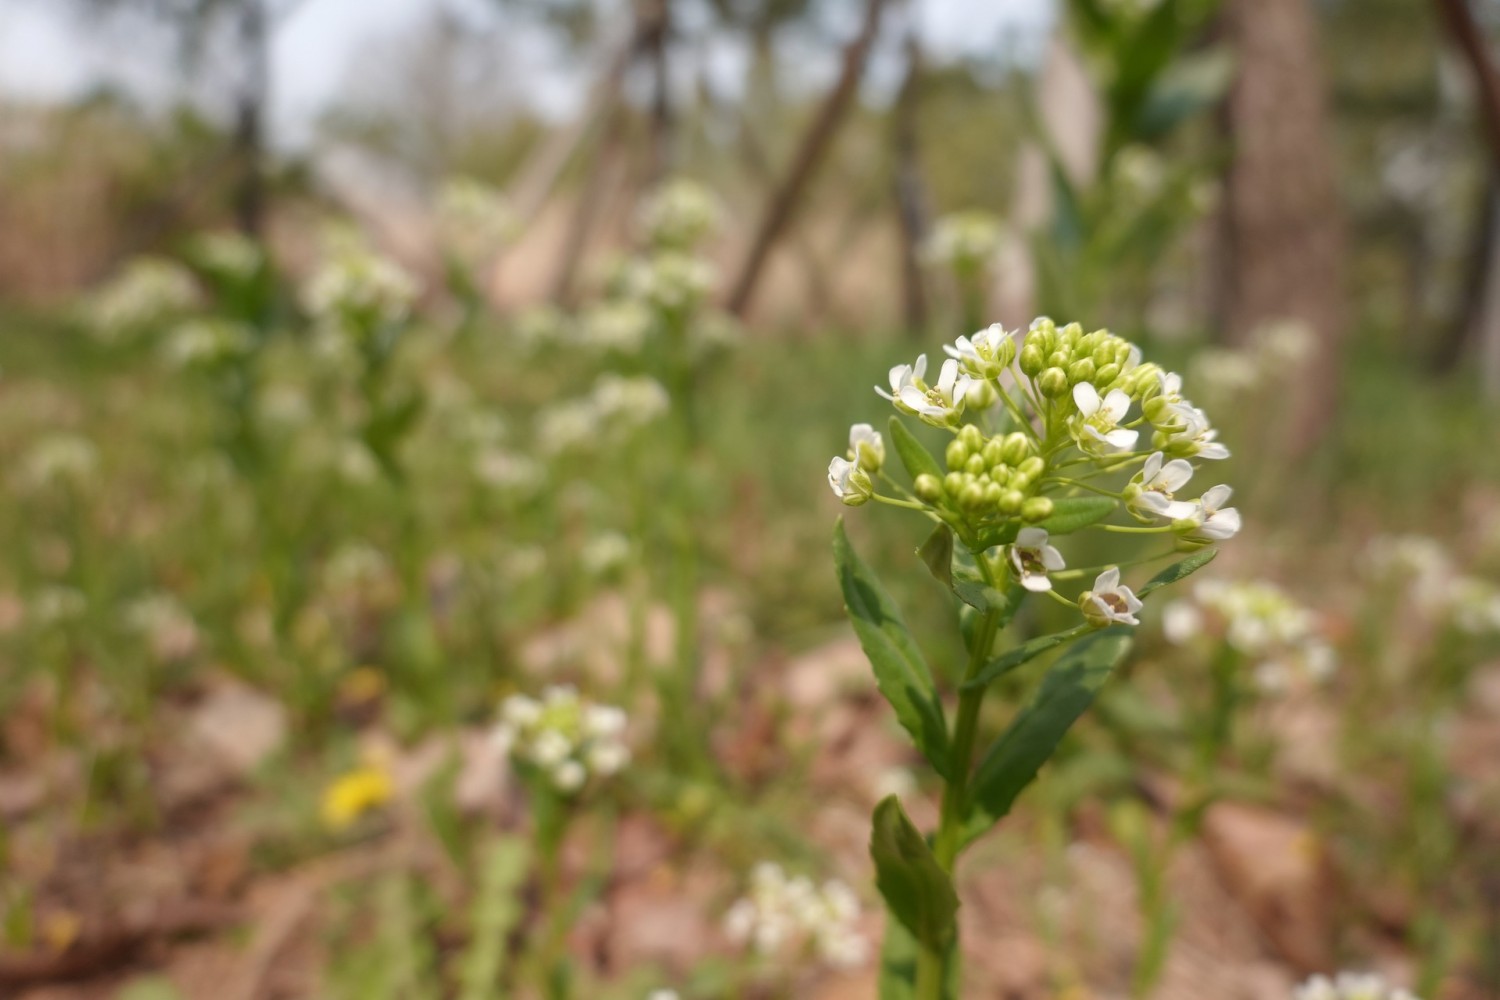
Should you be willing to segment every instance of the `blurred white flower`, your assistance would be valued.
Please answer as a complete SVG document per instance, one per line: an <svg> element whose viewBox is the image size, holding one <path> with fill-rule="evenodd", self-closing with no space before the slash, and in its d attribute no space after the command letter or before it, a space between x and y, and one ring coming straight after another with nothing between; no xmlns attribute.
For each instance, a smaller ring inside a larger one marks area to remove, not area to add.
<svg viewBox="0 0 1500 1000"><path fill-rule="evenodd" d="M446 248L470 265L477 264L499 252L517 233L519 225L504 195L495 188L470 178L454 178L445 183L437 195L437 220L440 239Z"/></svg>
<svg viewBox="0 0 1500 1000"><path fill-rule="evenodd" d="M568 795L580 791L591 778L604 779L619 773L630 761L630 751L624 740L626 717L621 709L585 701L571 685L554 685L544 690L539 700L518 694L505 699L500 708L500 720L491 733L491 745L499 752L532 765L545 774L555 789Z"/></svg>
<svg viewBox="0 0 1500 1000"><path fill-rule="evenodd" d="M942 216L936 220L921 250L922 259L930 265L962 269L972 269L986 265L999 253L1004 239L1004 227L995 215L979 210L967 210Z"/></svg>
<svg viewBox="0 0 1500 1000"><path fill-rule="evenodd" d="M722 223L724 208L717 196L703 185L685 178L674 178L662 184L643 202L639 214L640 227L646 239L656 247L689 250L716 234Z"/></svg>
<svg viewBox="0 0 1500 1000"><path fill-rule="evenodd" d="M1391 986L1378 974L1359 974L1344 972L1331 979L1320 975L1313 977L1294 990L1292 1000L1418 1000L1410 991Z"/></svg>
<svg viewBox="0 0 1500 1000"><path fill-rule="evenodd" d="M629 560L631 552L630 542L625 536L617 532L605 532L589 539L584 545L580 554L580 561L587 575L594 577L602 577L610 575L621 569Z"/></svg>
<svg viewBox="0 0 1500 1000"><path fill-rule="evenodd" d="M615 300L596 304L584 312L579 328L584 343L597 350L629 355L638 353L644 345L654 323L654 318L650 310L638 300Z"/></svg>
<svg viewBox="0 0 1500 1000"><path fill-rule="evenodd" d="M832 879L818 886L803 876L789 877L776 863L762 862L753 869L747 894L732 905L724 916L725 934L736 943L747 945L763 957L788 957L779 953L790 946L797 946L828 965L847 969L867 962L870 945L857 929L860 907L857 895L844 883Z"/></svg>
<svg viewBox="0 0 1500 1000"><path fill-rule="evenodd" d="M169 322L196 307L201 301L200 292L190 272L180 264L163 258L137 257L128 263L120 273L91 296L88 307L92 329L99 338L109 341L119 340Z"/></svg>
<svg viewBox="0 0 1500 1000"><path fill-rule="evenodd" d="M98 452L94 445L85 437L65 432L56 432L43 437L32 446L22 460L20 478L22 485L37 489L49 489L65 484L76 486L86 483L94 476L98 466Z"/></svg>
<svg viewBox="0 0 1500 1000"><path fill-rule="evenodd" d="M346 334L369 335L380 329L407 320L418 295L417 281L395 262L352 243L338 245L303 287L302 302L315 321L325 327Z"/></svg>

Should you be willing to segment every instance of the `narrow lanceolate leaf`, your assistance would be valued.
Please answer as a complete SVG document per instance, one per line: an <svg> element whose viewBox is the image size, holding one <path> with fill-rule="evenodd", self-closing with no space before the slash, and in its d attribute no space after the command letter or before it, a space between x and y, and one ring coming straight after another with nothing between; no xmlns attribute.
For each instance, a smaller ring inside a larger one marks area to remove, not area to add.
<svg viewBox="0 0 1500 1000"><path fill-rule="evenodd" d="M1054 513L1038 525L1052 535L1063 535L1075 532L1105 519L1118 507L1118 502L1107 497L1097 496L1086 496L1054 499Z"/></svg>
<svg viewBox="0 0 1500 1000"><path fill-rule="evenodd" d="M877 685L920 751L945 777L948 770L948 738L945 718L928 665L894 603L874 575L856 556L840 519L836 527L834 545L837 570L845 604L860 643L873 668Z"/></svg>
<svg viewBox="0 0 1500 1000"><path fill-rule="evenodd" d="M929 474L942 478L943 470L937 459L925 448L897 416L891 415L888 425L889 434L896 451L909 476L914 480L921 474Z"/></svg>
<svg viewBox="0 0 1500 1000"><path fill-rule="evenodd" d="M480 867L478 891L474 903L471 939L460 966L461 1000L497 1000L507 993L501 980L512 931L523 916L524 902L520 892L530 869L531 849L527 841L517 837L502 837L491 845Z"/></svg>
<svg viewBox="0 0 1500 1000"><path fill-rule="evenodd" d="M1139 589L1137 596L1143 598L1157 589L1174 584L1189 576L1210 563L1218 555L1218 549L1210 548L1196 553L1164 569Z"/></svg>
<svg viewBox="0 0 1500 1000"><path fill-rule="evenodd" d="M986 687L1002 676L1060 645L1078 638L1093 629L1085 624L1065 631L1035 638L992 659L971 679L963 684L963 690Z"/></svg>
<svg viewBox="0 0 1500 1000"><path fill-rule="evenodd" d="M918 554L935 578L946 588L953 589L954 584L952 566L954 551L953 531L946 523L937 525L931 534L918 549Z"/></svg>
<svg viewBox="0 0 1500 1000"><path fill-rule="evenodd" d="M1132 640L1127 632L1110 629L1087 638L1049 669L1034 700L1019 712L1004 733L986 753L974 774L966 837L971 840L985 832L1009 812L1017 796L1034 779L1041 766L1051 757L1067 731L1091 704L1096 693L1128 651Z"/></svg>
<svg viewBox="0 0 1500 1000"><path fill-rule="evenodd" d="M959 903L950 878L938 864L926 840L905 814L893 794L881 801L875 809L870 844L870 853L876 869L876 882L890 912L921 944L932 950L943 950L954 940L956 915Z"/></svg>

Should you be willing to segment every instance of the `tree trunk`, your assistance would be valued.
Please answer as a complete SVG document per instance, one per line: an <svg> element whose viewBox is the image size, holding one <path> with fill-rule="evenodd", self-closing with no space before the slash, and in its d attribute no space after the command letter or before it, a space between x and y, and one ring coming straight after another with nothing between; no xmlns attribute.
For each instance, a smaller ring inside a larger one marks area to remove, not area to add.
<svg viewBox="0 0 1500 1000"><path fill-rule="evenodd" d="M236 223L240 231L249 236L258 237L263 233L266 202L264 167L264 112L269 92L269 34L262 0L242 0L238 29L240 53L244 61L243 74L236 100L236 119L233 144L239 174L234 197Z"/></svg>
<svg viewBox="0 0 1500 1000"><path fill-rule="evenodd" d="M640 14L640 32L643 48L648 52L653 75L653 90L650 114L650 152L647 175L647 186L652 187L661 182L671 171L674 160L673 152L674 118L671 104L669 50L672 26L670 0L649 0Z"/></svg>
<svg viewBox="0 0 1500 1000"><path fill-rule="evenodd" d="M918 117L922 63L919 41L914 28L906 41L907 71L893 108L894 174L895 201L900 226L901 244L900 250L903 297L903 316L908 332L915 337L921 336L927 321L927 305L920 259L920 248L927 231L927 209L920 167Z"/></svg>
<svg viewBox="0 0 1500 1000"><path fill-rule="evenodd" d="M572 213L554 274L550 295L551 301L564 306L572 305L574 296L573 284L591 232L603 202L610 170L624 134L626 119L624 107L617 99L607 113L601 127L599 139Z"/></svg>
<svg viewBox="0 0 1500 1000"><path fill-rule="evenodd" d="M885 0L868 0L862 29L845 49L842 67L838 78L800 142L791 164L781 182L771 194L754 235L749 253L733 285L728 304L729 311L742 319L746 313L769 254L796 210L800 198L852 104L879 26Z"/></svg>
<svg viewBox="0 0 1500 1000"><path fill-rule="evenodd" d="M1233 148L1226 198L1227 269L1226 320L1231 339L1242 342L1253 329L1265 323L1288 319L1305 322L1315 334L1316 348L1294 382L1292 450L1303 454L1318 442L1336 413L1341 351L1346 323L1344 231L1330 138L1331 128L1317 42L1317 29L1307 0L1230 0L1226 12L1227 35L1239 55L1239 75L1229 95L1227 114Z"/></svg>

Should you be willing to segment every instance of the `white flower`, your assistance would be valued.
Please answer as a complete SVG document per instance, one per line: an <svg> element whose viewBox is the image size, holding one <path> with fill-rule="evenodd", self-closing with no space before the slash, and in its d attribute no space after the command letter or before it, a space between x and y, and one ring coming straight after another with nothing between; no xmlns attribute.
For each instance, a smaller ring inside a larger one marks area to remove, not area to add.
<svg viewBox="0 0 1500 1000"><path fill-rule="evenodd" d="M629 540L623 535L617 532L606 532L588 540L583 547L580 556L580 561L586 573L592 577L602 577L607 576L621 569L629 560L631 549Z"/></svg>
<svg viewBox="0 0 1500 1000"><path fill-rule="evenodd" d="M1099 574L1092 589L1079 596L1079 603L1087 620L1092 624L1101 627L1115 623L1139 625L1139 621L1134 614L1144 606L1130 588L1120 583L1120 571L1116 566Z"/></svg>
<svg viewBox="0 0 1500 1000"><path fill-rule="evenodd" d="M1009 559L1024 588L1034 592L1043 592L1053 588L1047 573L1063 569L1065 565L1062 555L1056 548L1049 544L1047 531L1037 527L1025 527L1019 531L1016 540L1009 548Z"/></svg>
<svg viewBox="0 0 1500 1000"><path fill-rule="evenodd" d="M1162 624L1164 633L1169 642L1179 645L1185 644L1201 634L1204 626L1202 612L1191 602L1184 600L1177 600L1168 604L1162 611Z"/></svg>
<svg viewBox="0 0 1500 1000"><path fill-rule="evenodd" d="M1222 541L1233 537L1241 530L1241 518L1236 508L1222 506L1233 496L1231 487L1221 484L1210 489L1194 504L1185 519L1196 525L1187 532L1187 537L1203 540Z"/></svg>
<svg viewBox="0 0 1500 1000"><path fill-rule="evenodd" d="M680 1000L679 995L675 990L664 988L652 990L647 996L645 1000Z"/></svg>
<svg viewBox="0 0 1500 1000"><path fill-rule="evenodd" d="M559 763L552 773L553 784L561 791L571 793L581 788L587 779L587 772L583 764L575 760L570 759Z"/></svg>
<svg viewBox="0 0 1500 1000"><path fill-rule="evenodd" d="M546 687L539 700L514 694L501 705L501 721L491 732L491 745L496 752L530 763L546 774L554 788L568 795L583 789L590 777L607 778L626 768L632 756L622 738L626 720L624 712L616 707L588 703L569 684Z"/></svg>
<svg viewBox="0 0 1500 1000"><path fill-rule="evenodd" d="M828 472L828 480L833 493L847 506L858 506L867 502L873 494L873 487L868 476L856 463L842 457L836 456L830 461Z"/></svg>
<svg viewBox="0 0 1500 1000"><path fill-rule="evenodd" d="M927 357L923 353L917 359L914 365L899 365L891 368L888 375L890 391L875 386L876 393L895 404L896 408L909 413L914 411L906 409L900 398L904 389L909 386L921 386L927 367Z"/></svg>
<svg viewBox="0 0 1500 1000"><path fill-rule="evenodd" d="M944 345L944 351L951 357L957 360L968 374L981 379L991 379L999 376L1015 357L1016 350L1012 335L1005 330L1002 324L996 323L968 337L960 336L954 345Z"/></svg>
<svg viewBox="0 0 1500 1000"><path fill-rule="evenodd" d="M1174 500L1174 495L1191 477L1194 471L1192 465L1184 459L1176 459L1163 463L1164 454L1158 451L1148 457L1142 469L1131 481L1131 485L1136 487L1141 491L1127 502L1127 508L1135 515L1143 519L1158 518L1169 521L1191 516L1197 508L1187 502Z"/></svg>
<svg viewBox="0 0 1500 1000"><path fill-rule="evenodd" d="M923 386L918 378L902 386L898 396L900 408L917 416L933 426L946 427L955 424L965 408L967 396L972 378L966 374L960 374L958 361L950 358L943 363L936 386Z"/></svg>
<svg viewBox="0 0 1500 1000"><path fill-rule="evenodd" d="M639 214L640 226L652 244L688 249L714 234L720 228L725 208L714 193L697 182L683 178L675 178L664 183L643 202Z"/></svg>
<svg viewBox="0 0 1500 1000"><path fill-rule="evenodd" d="M1158 429L1155 439L1158 446L1173 454L1204 459L1220 460L1230 458L1230 453L1226 446L1216 441L1217 431L1210 425L1208 417L1201 409L1185 403L1168 408L1175 421L1170 426L1164 421L1157 424Z"/></svg>
<svg viewBox="0 0 1500 1000"><path fill-rule="evenodd" d="M858 898L848 886L834 879L818 886L804 876L789 878L777 864L762 861L752 872L748 892L725 912L724 925L726 936L736 943L748 944L761 956L773 956L791 943L812 950L821 960L837 967L849 967L866 961L870 947L856 927L860 911Z"/></svg>
<svg viewBox="0 0 1500 1000"><path fill-rule="evenodd" d="M622 744L615 742L601 742L590 748L587 754L587 763L590 771L603 777L607 777L619 772L629 763L631 755L629 749Z"/></svg>
<svg viewBox="0 0 1500 1000"><path fill-rule="evenodd" d="M1418 1000L1408 991L1390 986L1383 978L1375 974L1340 973L1334 980L1321 975L1313 977L1294 990L1293 1000Z"/></svg>
<svg viewBox="0 0 1500 1000"><path fill-rule="evenodd" d="M1073 399L1080 413L1070 421L1070 429L1079 448L1086 453L1094 456L1131 451L1139 435L1137 431L1117 426L1130 407L1130 397L1122 390L1114 389L1101 399L1097 390L1091 383L1082 382L1073 387Z"/></svg>
<svg viewBox="0 0 1500 1000"><path fill-rule="evenodd" d="M849 439L850 447L848 457L863 469L869 472L878 472L884 463L885 453L882 435L869 424L860 423L851 426Z"/></svg>

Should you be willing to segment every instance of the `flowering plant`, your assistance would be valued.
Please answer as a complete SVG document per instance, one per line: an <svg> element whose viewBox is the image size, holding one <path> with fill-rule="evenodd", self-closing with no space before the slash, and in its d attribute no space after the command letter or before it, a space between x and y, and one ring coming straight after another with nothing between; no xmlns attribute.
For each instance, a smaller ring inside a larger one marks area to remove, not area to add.
<svg viewBox="0 0 1500 1000"><path fill-rule="evenodd" d="M849 451L829 463L829 487L849 507L876 502L921 513L934 527L918 552L933 574L965 608L963 638L968 651L952 720L931 669L890 596L855 553L840 521L835 534L835 557L845 603L883 696L944 784L939 826L929 839L916 829L893 795L876 808L871 848L879 888L891 913L882 971L882 995L932 1000L958 994L955 863L964 849L1003 817L1126 653L1146 597L1204 566L1214 555L1211 544L1234 536L1241 525L1227 486L1216 486L1192 501L1180 495L1200 462L1228 457L1206 415L1182 395L1181 378L1142 361L1138 347L1105 330L1093 331L1037 319L1021 341L997 324L952 344L934 382L927 382L927 357L890 369L889 388L875 390L899 411L888 422L889 440L912 482L908 489L888 474L885 436L866 423L851 428ZM976 761L981 707L991 685L1037 657L1067 644L1076 644L1048 670L1031 703L1016 711L1009 726ZM1085 531L1166 536L1168 550L1122 563L1072 569L1054 540ZM1068 606L1079 619L1072 627L998 651L997 638L1032 594ZM1134 590L1121 569L1176 552L1193 553ZM952 435L939 460L902 421L908 415ZM1057 590L1092 574L1093 583L1069 599Z"/></svg>

